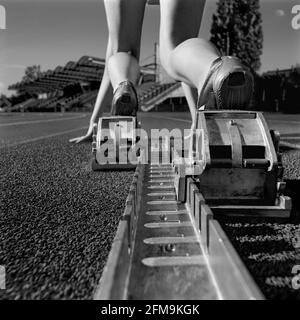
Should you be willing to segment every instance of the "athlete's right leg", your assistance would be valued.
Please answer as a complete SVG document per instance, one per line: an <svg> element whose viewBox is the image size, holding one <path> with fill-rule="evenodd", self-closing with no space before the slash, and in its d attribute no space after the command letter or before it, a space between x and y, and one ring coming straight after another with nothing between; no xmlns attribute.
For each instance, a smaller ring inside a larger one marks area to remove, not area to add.
<svg viewBox="0 0 300 320"><path fill-rule="evenodd" d="M243 66L237 58L227 57L221 57L217 49L212 43L207 40L197 38L204 10L205 0L160 0L161 17L160 38L160 51L162 64L166 70L175 80L183 82L197 89L199 97L197 107L207 106L221 108L245 108L249 103L252 93L253 78L249 70Z"/></svg>
<svg viewBox="0 0 300 320"><path fill-rule="evenodd" d="M204 39L197 38L198 36L204 10L205 0L160 0L161 19L160 32L160 54L162 63L167 72L176 80L181 81L199 90L203 84L213 61L217 59L220 55L218 51L214 45L208 41Z"/></svg>

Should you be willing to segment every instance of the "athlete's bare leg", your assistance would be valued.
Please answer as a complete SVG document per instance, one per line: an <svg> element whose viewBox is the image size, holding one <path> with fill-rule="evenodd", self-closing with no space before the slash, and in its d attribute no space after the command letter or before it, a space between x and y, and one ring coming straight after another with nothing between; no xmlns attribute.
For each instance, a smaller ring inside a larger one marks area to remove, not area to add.
<svg viewBox="0 0 300 320"><path fill-rule="evenodd" d="M249 69L244 66L239 59L232 57L220 57L220 54L216 47L208 40L197 38L199 31L205 4L205 0L160 0L161 8L160 47L161 61L166 70L175 80L180 81L198 90L198 94L197 109L205 106L211 108L227 109L238 108L247 108L251 100L253 89L253 77Z"/></svg>
<svg viewBox="0 0 300 320"><path fill-rule="evenodd" d="M104 71L99 90L96 100L95 104L87 132L84 136L77 137L69 140L70 142L79 143L86 141L91 141L93 132L93 125L98 122L98 121L106 107L111 104L112 97L113 95L113 91L109 77L107 65L106 64ZM106 61L111 57L113 53L112 51L111 42L109 38L106 53Z"/></svg>
<svg viewBox="0 0 300 320"><path fill-rule="evenodd" d="M135 84L138 82L140 72L139 67L140 46L142 29L146 0L104 0L108 26L109 34L111 40L112 50L113 54L108 61L108 71L112 85L114 89L122 82L128 80Z"/></svg>
<svg viewBox="0 0 300 320"><path fill-rule="evenodd" d="M205 0L160 0L161 17L160 36L160 51L162 64L166 70L174 79L185 83L200 91L208 74L212 62L220 56L218 51L214 45L207 40L197 38L199 31L205 4Z"/></svg>
<svg viewBox="0 0 300 320"><path fill-rule="evenodd" d="M183 82L182 83L182 87L188 104L192 120L191 130L196 129L196 118L197 102L198 94L197 89L194 88L190 86Z"/></svg>
<svg viewBox="0 0 300 320"><path fill-rule="evenodd" d="M146 0L104 0L105 7L109 32L109 37L106 54L106 64L101 84L91 118L89 127L86 135L69 140L72 142L79 143L84 141L91 140L93 124L97 122L103 111L106 106L111 103L113 95L113 90L117 87L119 83L129 79L134 85L138 81L139 75L139 66L138 62L140 53L140 45L143 19Z"/></svg>

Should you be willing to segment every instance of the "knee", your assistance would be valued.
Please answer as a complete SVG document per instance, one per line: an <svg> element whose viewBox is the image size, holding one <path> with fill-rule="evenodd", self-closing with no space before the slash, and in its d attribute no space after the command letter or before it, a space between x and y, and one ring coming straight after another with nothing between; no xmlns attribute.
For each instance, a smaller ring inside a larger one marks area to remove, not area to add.
<svg viewBox="0 0 300 320"><path fill-rule="evenodd" d="M103 0L105 6L117 5L120 5L121 2L125 0Z"/></svg>
<svg viewBox="0 0 300 320"><path fill-rule="evenodd" d="M181 60L176 57L177 56L176 47L169 43L169 46L166 42L164 45L160 46L160 60L161 64L170 77L171 77L176 80L177 80L181 77L180 76L177 71L178 69L177 63Z"/></svg>
<svg viewBox="0 0 300 320"><path fill-rule="evenodd" d="M114 45L112 45L112 54L114 55L123 53L128 54L132 56L138 60L139 58L140 50L134 46L129 46L131 45L125 44L124 45L121 43L117 43Z"/></svg>
<svg viewBox="0 0 300 320"><path fill-rule="evenodd" d="M127 53L136 58L137 59L139 59L140 51L140 44L133 41L127 37L124 36L120 37L116 37L110 36L111 44L111 51L113 55L120 53Z"/></svg>
<svg viewBox="0 0 300 320"><path fill-rule="evenodd" d="M139 64L138 60L134 57L130 51L126 52L124 51L121 51L114 53L109 59L108 61L115 61L117 59L119 61L126 61L130 60L132 64L136 64L137 65Z"/></svg>
<svg viewBox="0 0 300 320"><path fill-rule="evenodd" d="M160 57L161 63L166 70L168 71L168 69L172 69L172 66L173 56L177 54L178 48L179 50L182 45L186 45L189 41L189 43L193 43L195 39L190 39L183 41L179 42L175 42L169 37L160 41Z"/></svg>

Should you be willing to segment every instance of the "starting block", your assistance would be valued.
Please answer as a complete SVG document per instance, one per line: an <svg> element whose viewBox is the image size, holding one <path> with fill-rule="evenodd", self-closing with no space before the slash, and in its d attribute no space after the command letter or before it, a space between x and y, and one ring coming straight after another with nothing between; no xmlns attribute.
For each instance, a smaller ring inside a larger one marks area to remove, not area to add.
<svg viewBox="0 0 300 320"><path fill-rule="evenodd" d="M93 152L92 168L94 171L111 170L131 170L136 168L136 164L131 163L128 158L128 153L130 149L136 142L136 130L139 126L136 117L124 116L111 116L100 118L98 124L94 124L93 133L92 154Z"/></svg>
<svg viewBox="0 0 300 320"><path fill-rule="evenodd" d="M216 214L237 215L251 215L285 217L290 216L291 206L291 199L283 195L285 184L282 180L283 170L279 148L280 133L269 130L266 122L261 112L245 111L197 111L197 130L200 130L202 139L191 139L190 146L190 153L188 161L178 158L173 160L173 167L175 174L175 185L177 200L183 203L188 192L187 178L191 177L195 182L207 203Z"/></svg>

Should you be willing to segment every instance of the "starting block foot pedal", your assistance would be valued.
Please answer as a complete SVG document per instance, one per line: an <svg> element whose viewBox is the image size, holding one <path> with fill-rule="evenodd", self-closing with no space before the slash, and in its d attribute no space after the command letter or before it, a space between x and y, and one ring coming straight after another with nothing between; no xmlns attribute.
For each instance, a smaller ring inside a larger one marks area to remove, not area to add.
<svg viewBox="0 0 300 320"><path fill-rule="evenodd" d="M190 145L191 155L189 159L181 164L175 159L173 163L175 174L175 181L176 199L182 202L186 201L188 177L193 179L207 203L217 215L273 217L289 217L291 212L291 198L283 196L284 186L282 180L283 170L279 148L280 135L276 132L270 132L264 117L260 112L232 110L210 110L197 112L197 130L201 132L199 140L191 139Z"/></svg>
<svg viewBox="0 0 300 320"><path fill-rule="evenodd" d="M92 171L117 170L134 170L138 162L138 158L137 155L135 161L131 162L128 156L131 148L133 147L136 142L136 130L139 126L136 117L124 116L112 116L108 117L104 117L100 118L98 124L95 125L93 129L93 139L92 150L93 154L92 167Z"/></svg>

